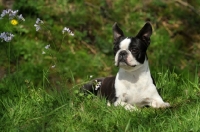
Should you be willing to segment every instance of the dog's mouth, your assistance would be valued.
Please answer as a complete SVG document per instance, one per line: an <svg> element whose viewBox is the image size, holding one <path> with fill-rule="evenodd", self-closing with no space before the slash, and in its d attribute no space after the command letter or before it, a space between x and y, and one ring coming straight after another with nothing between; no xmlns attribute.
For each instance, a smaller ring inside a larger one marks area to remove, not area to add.
<svg viewBox="0 0 200 132"><path fill-rule="evenodd" d="M136 67L138 65L130 65L129 62L128 64L126 60L120 60L122 61L118 61L117 66L118 67L119 67L121 62L121 65L124 65L132 67Z"/></svg>
<svg viewBox="0 0 200 132"><path fill-rule="evenodd" d="M128 67L126 66L131 67L136 67L136 65L133 65L128 62L127 57L127 53L122 51L121 53L120 51L118 58L116 67L117 65L117 67L121 66L125 66Z"/></svg>

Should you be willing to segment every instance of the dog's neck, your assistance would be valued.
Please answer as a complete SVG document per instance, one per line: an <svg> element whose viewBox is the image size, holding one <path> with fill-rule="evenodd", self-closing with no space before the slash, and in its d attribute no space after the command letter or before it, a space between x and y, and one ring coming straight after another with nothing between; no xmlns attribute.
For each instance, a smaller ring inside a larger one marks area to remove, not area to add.
<svg viewBox="0 0 200 132"><path fill-rule="evenodd" d="M122 79L123 78L127 78L125 79L129 78L136 77L136 78L141 76L142 75L149 75L150 77L150 73L148 61L149 60L145 60L143 64L144 65L139 66L141 67L136 67L134 70L134 68L131 70L127 70L123 68L120 68L118 72L118 76Z"/></svg>
<svg viewBox="0 0 200 132"><path fill-rule="evenodd" d="M120 67L119 72L124 72L127 73L125 72L132 74L141 74L145 72L148 72L149 71L149 67L148 60L145 60L143 64L140 66L134 68L128 69L121 68Z"/></svg>

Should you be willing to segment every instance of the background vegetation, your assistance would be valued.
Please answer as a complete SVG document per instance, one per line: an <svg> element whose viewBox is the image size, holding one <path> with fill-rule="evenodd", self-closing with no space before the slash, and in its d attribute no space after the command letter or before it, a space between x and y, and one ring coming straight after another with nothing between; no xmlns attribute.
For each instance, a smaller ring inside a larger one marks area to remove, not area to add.
<svg viewBox="0 0 200 132"><path fill-rule="evenodd" d="M0 115L1 119L0 128L4 131L36 131L40 130L45 131L199 131L199 108L200 84L199 80L200 72L200 28L199 24L200 20L200 0L186 1L176 0L172 1L156 0L137 0L127 1L119 0L115 1L107 0L102 1L90 0L83 1L79 0L15 0L12 6L12 10L19 10L18 14L22 14L25 18L25 22L20 22L15 26L11 25L9 19L0 19L0 32L8 31L16 35L10 43L4 42L0 42L0 95ZM150 21L154 30L151 40L151 44L148 50L148 55L150 63L151 71L157 82L158 88L165 100L172 104L172 108L164 110L144 109L137 112L128 112L121 108L107 107L104 100L90 96L84 97L78 90L82 84L90 79L97 77L115 75L118 69L114 64L113 57L112 30L112 26L116 21L124 31L127 36L134 36L145 23L146 21ZM44 21L38 33L34 26L37 17ZM74 36L62 33L63 27L68 27L74 34ZM1 11L6 8L5 3L0 6ZM45 46L50 44L50 48L45 50ZM44 50L46 54L41 54Z"/></svg>

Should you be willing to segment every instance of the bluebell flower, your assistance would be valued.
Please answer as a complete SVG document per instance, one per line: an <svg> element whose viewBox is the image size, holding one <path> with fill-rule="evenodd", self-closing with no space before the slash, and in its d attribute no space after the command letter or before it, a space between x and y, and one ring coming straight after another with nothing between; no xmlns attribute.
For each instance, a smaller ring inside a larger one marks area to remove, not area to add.
<svg viewBox="0 0 200 132"><path fill-rule="evenodd" d="M25 21L24 16L23 18L22 14L21 14L17 16L19 20Z"/></svg>
<svg viewBox="0 0 200 132"><path fill-rule="evenodd" d="M69 32L70 32L70 29L66 27L64 27L62 31L63 35L66 31Z"/></svg>
<svg viewBox="0 0 200 132"><path fill-rule="evenodd" d="M9 9L7 10L3 10L1 14L1 18L2 18L7 15L9 16L9 19L13 19L16 15L18 11L19 10L12 11L14 10Z"/></svg>
<svg viewBox="0 0 200 132"><path fill-rule="evenodd" d="M51 68L55 68L56 65L52 65Z"/></svg>
<svg viewBox="0 0 200 132"><path fill-rule="evenodd" d="M66 31L67 32L72 36L74 36L74 34L69 28L65 27L64 27L62 31L63 35Z"/></svg>
<svg viewBox="0 0 200 132"><path fill-rule="evenodd" d="M36 23L37 24L43 24L43 21L39 18L37 18Z"/></svg>
<svg viewBox="0 0 200 132"><path fill-rule="evenodd" d="M4 32L0 34L0 37L3 41L6 36L6 33Z"/></svg>
<svg viewBox="0 0 200 132"><path fill-rule="evenodd" d="M51 44L47 45L46 44L45 49L49 49L50 47L50 45Z"/></svg>
<svg viewBox="0 0 200 132"><path fill-rule="evenodd" d="M42 28L41 27L40 25L44 23L40 18L37 18L36 23L33 25L36 27L36 31L38 31Z"/></svg>
<svg viewBox="0 0 200 132"><path fill-rule="evenodd" d="M40 25L34 24L35 28L36 26L36 31L39 31L41 29Z"/></svg>
<svg viewBox="0 0 200 132"><path fill-rule="evenodd" d="M9 16L9 20L10 19L18 18L20 20L25 21L25 20L22 15L23 14L17 15L18 11L19 10L15 10L7 9L8 10L3 10L0 17L1 20L4 16L8 15Z"/></svg>
<svg viewBox="0 0 200 132"><path fill-rule="evenodd" d="M6 15L8 14L7 11L8 10L3 10L1 14L1 19Z"/></svg>
<svg viewBox="0 0 200 132"><path fill-rule="evenodd" d="M6 32L4 32L0 34L0 39L2 39L2 41L5 40L3 41L10 42L14 36L13 34Z"/></svg>
<svg viewBox="0 0 200 132"><path fill-rule="evenodd" d="M9 11L9 19L13 19L16 15L17 17L18 10L12 11L14 10L8 9Z"/></svg>
<svg viewBox="0 0 200 132"><path fill-rule="evenodd" d="M46 52L44 51L42 51L42 54L46 54Z"/></svg>

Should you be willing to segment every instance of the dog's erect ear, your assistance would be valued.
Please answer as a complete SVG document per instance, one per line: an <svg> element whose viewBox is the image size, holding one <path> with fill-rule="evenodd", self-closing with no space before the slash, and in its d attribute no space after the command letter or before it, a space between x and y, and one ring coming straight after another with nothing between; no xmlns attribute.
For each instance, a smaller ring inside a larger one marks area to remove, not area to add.
<svg viewBox="0 0 200 132"><path fill-rule="evenodd" d="M116 22L115 22L113 26L113 33L114 43L116 43L120 37L124 36L123 32L118 26Z"/></svg>
<svg viewBox="0 0 200 132"><path fill-rule="evenodd" d="M147 46L150 44L150 37L152 33L152 27L150 23L148 21L139 32L136 36L138 38L142 40L146 43L149 44Z"/></svg>

